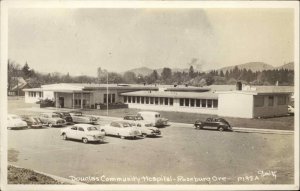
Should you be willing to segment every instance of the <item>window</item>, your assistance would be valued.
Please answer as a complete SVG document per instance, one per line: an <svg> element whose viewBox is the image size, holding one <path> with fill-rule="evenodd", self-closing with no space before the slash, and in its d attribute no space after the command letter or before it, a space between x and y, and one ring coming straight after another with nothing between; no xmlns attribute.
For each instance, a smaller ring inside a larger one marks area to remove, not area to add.
<svg viewBox="0 0 300 191"><path fill-rule="evenodd" d="M127 103L127 96L124 96L124 103Z"/></svg>
<svg viewBox="0 0 300 191"><path fill-rule="evenodd" d="M172 107L173 103L173 98L170 98L170 104Z"/></svg>
<svg viewBox="0 0 300 191"><path fill-rule="evenodd" d="M163 100L164 100L161 96L160 101L160 105L163 105Z"/></svg>
<svg viewBox="0 0 300 191"><path fill-rule="evenodd" d="M131 96L128 96L128 103L131 103Z"/></svg>
<svg viewBox="0 0 300 191"><path fill-rule="evenodd" d="M140 97L138 95L137 99L137 103L140 103Z"/></svg>
<svg viewBox="0 0 300 191"><path fill-rule="evenodd" d="M257 107L263 107L264 105L264 96L255 96L254 101L254 106Z"/></svg>
<svg viewBox="0 0 300 191"><path fill-rule="evenodd" d="M85 130L81 127L79 127L78 129L79 131L83 131Z"/></svg>
<svg viewBox="0 0 300 191"><path fill-rule="evenodd" d="M154 102L154 98L152 97L150 97L150 104L153 104Z"/></svg>
<svg viewBox="0 0 300 191"><path fill-rule="evenodd" d="M149 104L149 97L146 97L146 104Z"/></svg>
<svg viewBox="0 0 300 191"><path fill-rule="evenodd" d="M213 100L213 108L218 108L218 100Z"/></svg>
<svg viewBox="0 0 300 191"><path fill-rule="evenodd" d="M184 104L184 99L180 98L180 106L183 106Z"/></svg>
<svg viewBox="0 0 300 191"><path fill-rule="evenodd" d="M144 97L141 97L141 103L144 104Z"/></svg>
<svg viewBox="0 0 300 191"><path fill-rule="evenodd" d="M190 100L191 104L191 107L194 107L195 105L195 100L193 99Z"/></svg>
<svg viewBox="0 0 300 191"><path fill-rule="evenodd" d="M103 102L106 103L107 103L107 94L104 94L104 98ZM75 101L75 106L76 104L76 99Z"/></svg>
<svg viewBox="0 0 300 191"><path fill-rule="evenodd" d="M206 99L202 99L204 100L201 100L201 107L206 107Z"/></svg>
<svg viewBox="0 0 300 191"><path fill-rule="evenodd" d="M111 103L111 94L108 94L108 103Z"/></svg>
<svg viewBox="0 0 300 191"><path fill-rule="evenodd" d="M136 100L134 95L132 98L132 103L135 103L135 99Z"/></svg>
<svg viewBox="0 0 300 191"><path fill-rule="evenodd" d="M77 127L75 126L70 129L74 130L77 130Z"/></svg>
<svg viewBox="0 0 300 191"><path fill-rule="evenodd" d="M196 99L196 107L200 107L200 100L198 99Z"/></svg>
<svg viewBox="0 0 300 191"><path fill-rule="evenodd" d="M158 105L158 97L155 97L155 105Z"/></svg>
<svg viewBox="0 0 300 191"><path fill-rule="evenodd" d="M115 103L115 94L112 94L112 103Z"/></svg>
<svg viewBox="0 0 300 191"><path fill-rule="evenodd" d="M189 99L185 99L185 106L189 106Z"/></svg>
<svg viewBox="0 0 300 191"><path fill-rule="evenodd" d="M208 99L210 100L207 100L207 106L208 108L212 108L212 100Z"/></svg>
<svg viewBox="0 0 300 191"><path fill-rule="evenodd" d="M165 98L164 100L164 104L167 105L168 105L168 98Z"/></svg>
<svg viewBox="0 0 300 191"><path fill-rule="evenodd" d="M286 96L285 95L281 95L276 98L278 98L277 105L286 105Z"/></svg>
<svg viewBox="0 0 300 191"><path fill-rule="evenodd" d="M112 127L121 127L119 123L113 122L111 124Z"/></svg>
<svg viewBox="0 0 300 191"><path fill-rule="evenodd" d="M269 96L268 99L268 106L273 106L274 104L274 96Z"/></svg>

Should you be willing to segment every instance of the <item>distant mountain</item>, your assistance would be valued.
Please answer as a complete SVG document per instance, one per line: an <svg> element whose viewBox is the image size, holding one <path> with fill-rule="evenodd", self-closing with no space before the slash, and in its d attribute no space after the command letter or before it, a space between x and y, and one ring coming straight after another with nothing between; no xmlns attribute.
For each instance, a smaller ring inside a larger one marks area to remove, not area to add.
<svg viewBox="0 0 300 191"><path fill-rule="evenodd" d="M277 69L283 69L294 70L294 62L290 62L288 63L283 65L276 68Z"/></svg>
<svg viewBox="0 0 300 191"><path fill-rule="evenodd" d="M137 68L126 71L127 72L132 72L136 74L137 76L140 75L145 76L150 74L154 71L152 69L145 67L139 67L141 68Z"/></svg>
<svg viewBox="0 0 300 191"><path fill-rule="evenodd" d="M240 70L245 69L249 70L249 69L253 71L253 72L266 70L279 69L284 68L282 69L294 70L294 62L290 62L281 66L277 67L267 64L263 62L250 62L244 64L236 65ZM154 69L149 69L151 68L145 67L139 67L141 68L137 68L126 71L129 72L134 72L137 76L140 75L144 76L148 75L152 73ZM189 68L171 68L172 72L189 72ZM216 70L225 72L231 70L232 70L236 67L234 66L227 66L229 67L224 67ZM159 69L155 69L158 73L160 76L161 72L162 74L163 68L157 68Z"/></svg>
<svg viewBox="0 0 300 191"><path fill-rule="evenodd" d="M247 69L247 70L249 69L253 71L254 72L258 71L269 70L273 69L275 68L271 65L261 62L251 62L247 63L239 65L232 66L226 67L224 67L218 70L221 71L226 72L226 71L234 69L236 66L240 69Z"/></svg>

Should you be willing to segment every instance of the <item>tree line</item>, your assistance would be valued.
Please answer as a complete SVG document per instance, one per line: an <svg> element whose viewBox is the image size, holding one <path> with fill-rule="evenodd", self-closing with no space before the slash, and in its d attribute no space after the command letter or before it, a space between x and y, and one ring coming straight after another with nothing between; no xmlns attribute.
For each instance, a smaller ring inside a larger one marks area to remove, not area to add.
<svg viewBox="0 0 300 191"><path fill-rule="evenodd" d="M239 69L237 66L232 69L225 72L221 70L213 70L206 72L195 71L191 65L188 72L183 71L179 72L180 71L172 72L172 68L165 67L160 74L155 69L150 75L137 75L133 72L129 71L122 74L114 72L109 72L98 67L97 70L97 76L95 77L85 75L77 76L72 76L68 73L64 74L56 72L46 74L38 72L31 68L27 62L22 66L14 61L8 60L8 89L9 89L16 85L16 77L22 77L26 80L30 87L39 87L44 84L63 83L113 83L118 84L122 83L135 84L157 84L180 85L205 86L215 84L219 85L228 84L234 84L238 81L241 81L246 84L257 85L274 85L277 83L280 85L294 85L294 71L286 69L279 69L258 71L254 72L249 69Z"/></svg>

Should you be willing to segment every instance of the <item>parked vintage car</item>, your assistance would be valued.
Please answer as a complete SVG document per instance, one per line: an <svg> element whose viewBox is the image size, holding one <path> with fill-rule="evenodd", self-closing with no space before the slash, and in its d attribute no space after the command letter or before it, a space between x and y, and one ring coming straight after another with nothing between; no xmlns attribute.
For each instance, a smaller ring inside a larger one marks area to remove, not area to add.
<svg viewBox="0 0 300 191"><path fill-rule="evenodd" d="M71 115L69 114L71 113L65 112L52 112L58 114L60 118L64 119L66 122L66 124L73 124L73 120Z"/></svg>
<svg viewBox="0 0 300 191"><path fill-rule="evenodd" d="M105 131L105 134L108 135L112 135L117 136L123 139L126 138L135 138L142 135L142 132L134 127L132 127L132 126L129 122L125 121L114 121L102 127Z"/></svg>
<svg viewBox="0 0 300 191"><path fill-rule="evenodd" d="M161 131L156 127L154 127L152 123L149 123L145 121L139 120L137 121L131 121L129 122L132 126L141 131L143 137L152 136L159 136L161 135Z"/></svg>
<svg viewBox="0 0 300 191"><path fill-rule="evenodd" d="M231 131L232 129L231 125L225 119L221 118L207 118L206 121L197 120L194 124L195 128L198 129L208 128L211 129L216 129L220 131L228 130Z"/></svg>
<svg viewBox="0 0 300 191"><path fill-rule="evenodd" d="M104 141L105 133L103 129L102 130L96 129L98 128L93 125L89 124L75 124L75 125L61 129L61 136L62 136L64 140L71 139L83 140L82 141L83 143L94 142L102 142Z"/></svg>
<svg viewBox="0 0 300 191"><path fill-rule="evenodd" d="M159 127L160 127L168 125L168 119L164 118L161 117L160 113L156 112L148 111L142 111L137 113L137 116L141 116L144 120L149 122L153 124L154 126Z"/></svg>
<svg viewBox="0 0 300 191"><path fill-rule="evenodd" d="M77 111L71 111L73 112L69 112L72 118L74 123L80 123L93 124L97 124L98 120L96 117L85 115L81 113L83 112Z"/></svg>
<svg viewBox="0 0 300 191"><path fill-rule="evenodd" d="M124 120L128 120L137 121L144 120L142 116L138 115L127 115L123 117Z"/></svg>
<svg viewBox="0 0 300 191"><path fill-rule="evenodd" d="M29 128L42 128L44 124L42 122L39 118L40 117L32 116L22 116L22 120L26 122Z"/></svg>
<svg viewBox="0 0 300 191"><path fill-rule="evenodd" d="M10 129L23 129L28 128L27 123L21 119L21 117L17 115L9 114L8 113L7 120L7 128Z"/></svg>
<svg viewBox="0 0 300 191"><path fill-rule="evenodd" d="M294 107L292 105L288 105L288 114L290 115L294 115Z"/></svg>
<svg viewBox="0 0 300 191"><path fill-rule="evenodd" d="M66 122L64 119L60 118L61 117L57 114L52 112L53 113L41 113L39 116L39 117L43 124L47 124L49 127L56 126L63 126L67 123Z"/></svg>

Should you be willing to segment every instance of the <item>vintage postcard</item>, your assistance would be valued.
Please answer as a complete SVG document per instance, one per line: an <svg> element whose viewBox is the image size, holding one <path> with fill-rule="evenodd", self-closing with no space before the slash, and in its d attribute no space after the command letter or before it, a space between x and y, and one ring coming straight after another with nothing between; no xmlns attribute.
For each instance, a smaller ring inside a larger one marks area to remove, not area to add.
<svg viewBox="0 0 300 191"><path fill-rule="evenodd" d="M47 1L1 1L1 190L207 190L299 190L299 10L299 2L293 1L264 2L240 1Z"/></svg>

